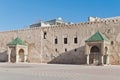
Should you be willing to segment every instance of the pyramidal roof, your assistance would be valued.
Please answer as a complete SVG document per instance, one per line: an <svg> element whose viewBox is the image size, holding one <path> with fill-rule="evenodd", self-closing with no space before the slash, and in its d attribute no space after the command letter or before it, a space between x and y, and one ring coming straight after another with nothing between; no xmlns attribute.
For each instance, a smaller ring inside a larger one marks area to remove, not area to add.
<svg viewBox="0 0 120 80"><path fill-rule="evenodd" d="M93 35L87 40L85 41L87 42L100 41L109 41L109 40L105 35L98 31L99 32L97 32Z"/></svg>
<svg viewBox="0 0 120 80"><path fill-rule="evenodd" d="M8 45L26 45L24 41L17 37L18 38L16 38L7 44Z"/></svg>

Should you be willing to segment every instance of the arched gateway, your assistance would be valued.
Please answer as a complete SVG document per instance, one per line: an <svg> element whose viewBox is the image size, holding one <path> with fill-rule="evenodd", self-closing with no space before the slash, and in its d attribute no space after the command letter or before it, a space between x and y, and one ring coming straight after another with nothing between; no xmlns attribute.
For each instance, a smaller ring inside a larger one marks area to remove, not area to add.
<svg viewBox="0 0 120 80"><path fill-rule="evenodd" d="M20 49L18 55L19 53L19 62L24 62L24 50L22 49Z"/></svg>
<svg viewBox="0 0 120 80"><path fill-rule="evenodd" d="M93 46L90 50L90 57L89 55L90 58L89 63L92 64L100 64L101 62L101 57L102 53L101 55L100 50L97 46Z"/></svg>
<svg viewBox="0 0 120 80"><path fill-rule="evenodd" d="M27 60L28 52L28 48L24 41L23 41L19 38L17 36L17 38L13 40L9 43L7 44L8 46L8 61L11 62L26 62Z"/></svg>
<svg viewBox="0 0 120 80"><path fill-rule="evenodd" d="M87 64L93 64L97 65L102 64L110 64L109 61L109 41L107 37L104 36L106 35L101 34L103 33L97 32L87 40L85 41L86 43L86 50L87 60Z"/></svg>

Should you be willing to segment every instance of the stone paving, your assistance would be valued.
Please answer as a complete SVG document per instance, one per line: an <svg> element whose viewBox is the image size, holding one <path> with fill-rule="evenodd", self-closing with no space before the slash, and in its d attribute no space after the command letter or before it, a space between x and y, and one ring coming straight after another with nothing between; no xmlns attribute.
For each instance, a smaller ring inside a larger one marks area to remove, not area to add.
<svg viewBox="0 0 120 80"><path fill-rule="evenodd" d="M73 65L57 64L26 64L28 63L24 64L20 63L19 64L9 63L0 63L0 80L120 80L120 66L95 66L79 65Z"/></svg>

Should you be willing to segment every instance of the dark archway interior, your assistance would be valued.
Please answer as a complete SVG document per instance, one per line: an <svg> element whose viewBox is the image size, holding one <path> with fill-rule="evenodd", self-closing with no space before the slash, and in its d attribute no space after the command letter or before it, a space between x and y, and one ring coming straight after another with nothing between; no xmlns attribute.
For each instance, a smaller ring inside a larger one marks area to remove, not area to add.
<svg viewBox="0 0 120 80"><path fill-rule="evenodd" d="M92 47L90 52L100 52L99 48L96 46L94 46Z"/></svg>
<svg viewBox="0 0 120 80"><path fill-rule="evenodd" d="M100 50L97 46L93 46L90 51L90 56L89 60L90 64L97 64L101 63L101 57Z"/></svg>

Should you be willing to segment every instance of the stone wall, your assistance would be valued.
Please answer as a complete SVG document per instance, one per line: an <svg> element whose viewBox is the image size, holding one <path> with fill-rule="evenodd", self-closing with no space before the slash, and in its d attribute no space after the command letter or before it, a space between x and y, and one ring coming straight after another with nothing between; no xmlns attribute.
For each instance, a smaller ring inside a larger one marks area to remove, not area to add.
<svg viewBox="0 0 120 80"><path fill-rule="evenodd" d="M118 19L114 20L103 21L95 22L88 22L76 24L68 25L55 26L46 28L42 28L43 33L45 30L47 33L47 38L43 40L42 45L43 43L42 47L43 51L41 52L45 53L43 57L45 60L44 62L57 63L70 63L81 64L86 63L86 55L84 54L85 50L84 48L85 44L85 40L89 38L92 35L98 31L99 31L106 35L110 41L111 45L110 46L110 53L108 54L111 54L111 64L118 64L119 62L119 52L120 54L119 47L120 42L119 39L120 39L119 37L120 33L119 28L120 24L120 20L116 20ZM78 43L76 44L75 45L73 40L76 35L78 39ZM64 44L64 37L67 37L68 39L68 44ZM54 41L57 36L58 42L58 44L55 44ZM67 49L67 52L65 52L65 49ZM57 48L57 52L56 50Z"/></svg>
<svg viewBox="0 0 120 80"><path fill-rule="evenodd" d="M2 53L6 51L7 51L7 45L5 45L9 42L11 42L11 40L16 38L17 37L21 38L24 42L25 41L28 46L29 57L28 60L30 62L39 62L40 60L40 55L41 49L40 50L41 41L40 37L41 38L40 32L41 34L41 30L37 28L33 28L35 29L29 29L17 30L2 32L0 34L0 53Z"/></svg>
<svg viewBox="0 0 120 80"><path fill-rule="evenodd" d="M86 58L85 51L84 46L85 48L85 40L87 39L96 32L99 31L106 35L110 41L111 43L110 47L111 61L112 64L118 64L119 62L120 48L119 50L120 44L120 20L119 19L113 20L94 22L88 22L76 24L64 25L55 26L47 27L29 28L30 29L16 30L10 31L0 32L0 52L1 54L8 50L6 44L12 40L13 39L17 37L21 38L23 40L27 43L29 49L28 52L29 53L28 60L30 62L55 63L60 63L85 64L86 62ZM67 38L68 42L67 44L64 44L64 40L65 36ZM74 42L74 38L77 37L78 41L78 42L76 45ZM55 38L57 38L58 42L58 44L55 44ZM44 37L44 33L46 33L45 35ZM46 39L43 38L45 37ZM6 59L7 61L7 58Z"/></svg>

